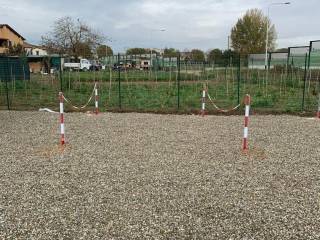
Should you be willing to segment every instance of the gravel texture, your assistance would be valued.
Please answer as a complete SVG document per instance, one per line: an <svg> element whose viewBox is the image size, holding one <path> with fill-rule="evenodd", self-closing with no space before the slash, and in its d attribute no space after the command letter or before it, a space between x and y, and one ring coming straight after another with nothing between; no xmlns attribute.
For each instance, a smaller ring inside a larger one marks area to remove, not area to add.
<svg viewBox="0 0 320 240"><path fill-rule="evenodd" d="M248 154L241 153L241 146L243 127L243 116L210 116L204 117L192 116L138 114L105 114L95 115L75 113L66 114L66 131L67 145L65 149L59 148L58 118L56 114L33 112L11 112L1 111L0 119L0 239L320 239L320 120L288 116L252 116L250 124L250 150Z"/></svg>

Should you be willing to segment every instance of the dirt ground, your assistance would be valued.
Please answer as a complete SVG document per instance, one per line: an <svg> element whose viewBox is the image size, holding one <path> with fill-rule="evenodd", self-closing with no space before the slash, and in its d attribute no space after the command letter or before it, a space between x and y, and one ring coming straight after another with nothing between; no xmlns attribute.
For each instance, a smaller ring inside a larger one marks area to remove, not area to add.
<svg viewBox="0 0 320 240"><path fill-rule="evenodd" d="M250 117L249 136L250 151L246 155L241 152L243 125L243 116L207 116L161 115L126 113L106 113L98 115L71 113L66 114L66 148L59 147L58 114L31 112L14 112L0 111L0 239L320 239L320 120L283 115L275 116L254 116Z"/></svg>

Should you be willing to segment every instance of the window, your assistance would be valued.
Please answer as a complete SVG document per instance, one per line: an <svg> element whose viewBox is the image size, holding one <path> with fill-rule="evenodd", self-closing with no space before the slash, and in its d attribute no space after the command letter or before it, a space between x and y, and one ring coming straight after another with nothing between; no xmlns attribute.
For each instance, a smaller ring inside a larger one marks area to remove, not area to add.
<svg viewBox="0 0 320 240"><path fill-rule="evenodd" d="M7 47L7 40L5 39L0 39L0 47Z"/></svg>
<svg viewBox="0 0 320 240"><path fill-rule="evenodd" d="M38 57L39 55L39 51L37 49L36 54Z"/></svg>

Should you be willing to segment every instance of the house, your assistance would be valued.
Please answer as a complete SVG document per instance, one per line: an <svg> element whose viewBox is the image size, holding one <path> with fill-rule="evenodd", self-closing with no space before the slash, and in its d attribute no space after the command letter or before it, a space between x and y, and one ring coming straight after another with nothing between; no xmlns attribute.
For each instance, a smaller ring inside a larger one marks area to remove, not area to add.
<svg viewBox="0 0 320 240"><path fill-rule="evenodd" d="M27 62L29 67L28 72L37 73L41 72L42 73L49 73L56 69L60 68L61 61L59 56L51 55L49 56L46 49L43 47L35 45L25 42L26 39L17 32L10 26L7 24L0 24L0 55L6 55L8 52L10 47L21 45L25 52L27 56ZM11 57L10 60L15 59ZM2 60L6 58L2 58Z"/></svg>
<svg viewBox="0 0 320 240"><path fill-rule="evenodd" d="M39 46L35 45L25 42L24 41L23 47L25 51L27 56L47 56L48 54L46 48Z"/></svg>
<svg viewBox="0 0 320 240"><path fill-rule="evenodd" d="M164 54L164 49L155 48L151 48L152 53L156 53L158 55L163 56Z"/></svg>
<svg viewBox="0 0 320 240"><path fill-rule="evenodd" d="M41 73L39 72L47 73L51 70L49 70L48 55L48 54L45 48L40 46L34 45L27 42L24 42L23 47L25 52L27 56L28 61L31 74L32 73Z"/></svg>
<svg viewBox="0 0 320 240"><path fill-rule="evenodd" d="M15 46L19 44L22 45L24 44L25 38L22 36L11 27L7 24L0 24L0 54L6 54L9 49L9 47Z"/></svg>
<svg viewBox="0 0 320 240"><path fill-rule="evenodd" d="M190 61L192 59L192 55L190 51L184 51L180 53L180 59L183 61Z"/></svg>
<svg viewBox="0 0 320 240"><path fill-rule="evenodd" d="M152 65L150 60L141 60L140 63L140 67L139 65L140 69L146 70L150 70L149 69L151 66Z"/></svg>

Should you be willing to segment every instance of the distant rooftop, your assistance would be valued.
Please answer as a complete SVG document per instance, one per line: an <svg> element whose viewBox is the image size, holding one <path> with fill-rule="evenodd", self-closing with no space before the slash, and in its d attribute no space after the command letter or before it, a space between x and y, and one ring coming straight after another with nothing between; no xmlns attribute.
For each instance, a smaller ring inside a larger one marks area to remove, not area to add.
<svg viewBox="0 0 320 240"><path fill-rule="evenodd" d="M6 24L0 24L0 28L1 28L5 27L9 29L13 32L18 36L22 38L23 41L26 40L25 38L13 29L10 25Z"/></svg>

